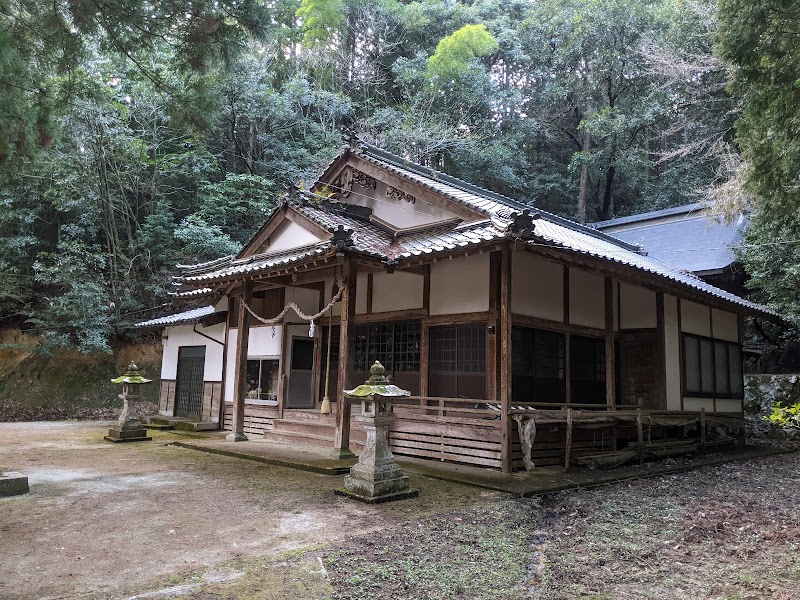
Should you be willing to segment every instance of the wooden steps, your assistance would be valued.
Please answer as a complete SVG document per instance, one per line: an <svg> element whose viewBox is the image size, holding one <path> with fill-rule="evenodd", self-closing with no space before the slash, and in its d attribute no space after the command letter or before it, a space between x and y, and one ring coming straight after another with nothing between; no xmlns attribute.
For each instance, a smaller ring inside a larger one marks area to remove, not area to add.
<svg viewBox="0 0 800 600"><path fill-rule="evenodd" d="M292 410L284 412L284 419L274 418L271 430L264 430L264 438L270 440L321 447L333 448L336 428L335 414L325 415L315 411L302 411ZM350 449L356 452L362 449L366 440L366 432L355 422L351 420L350 441Z"/></svg>

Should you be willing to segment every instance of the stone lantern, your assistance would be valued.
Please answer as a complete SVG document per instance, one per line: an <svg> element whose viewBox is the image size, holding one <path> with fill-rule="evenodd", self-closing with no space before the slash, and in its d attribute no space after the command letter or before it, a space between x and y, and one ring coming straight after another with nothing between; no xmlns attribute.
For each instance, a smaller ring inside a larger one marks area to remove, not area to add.
<svg viewBox="0 0 800 600"><path fill-rule="evenodd" d="M357 464L351 468L350 473L346 478L344 487L335 493L370 503L378 503L416 497L419 491L411 488L408 478L397 465L389 447L388 436L390 423L395 417L392 411L391 398L396 397L409 396L410 392L393 385L385 375L385 368L377 361L370 368L371 377L366 383L344 393L347 397L360 399L362 403L362 413L355 418L365 429L367 436L365 445Z"/></svg>
<svg viewBox="0 0 800 600"><path fill-rule="evenodd" d="M118 397L123 400L123 408L119 418L114 426L109 429L108 435L104 437L105 440L116 443L121 442L148 441L153 438L147 436L147 432L139 417L135 403L140 397L138 393L139 385L149 383L153 380L142 377L136 364L130 362L126 374L111 380L114 384L123 384L122 392Z"/></svg>

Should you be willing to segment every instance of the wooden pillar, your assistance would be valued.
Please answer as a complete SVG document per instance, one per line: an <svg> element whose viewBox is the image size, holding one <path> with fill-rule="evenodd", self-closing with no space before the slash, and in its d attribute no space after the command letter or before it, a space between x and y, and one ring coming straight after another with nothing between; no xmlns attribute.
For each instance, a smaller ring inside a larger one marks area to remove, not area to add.
<svg viewBox="0 0 800 600"><path fill-rule="evenodd" d="M429 326L424 317L421 322L420 341L420 396L424 398L428 396L429 376ZM426 316L430 315L430 266L429 264L425 266L423 280L423 309ZM427 404L423 399L422 405Z"/></svg>
<svg viewBox="0 0 800 600"><path fill-rule="evenodd" d="M656 292L656 322L657 350L656 354L657 366L656 370L657 378L657 383L655 392L658 403L659 410L667 410L666 357L666 339L665 316L664 296L663 292Z"/></svg>
<svg viewBox="0 0 800 600"><path fill-rule="evenodd" d="M512 396L512 346L511 342L512 326L512 307L511 303L512 281L512 257L511 248L507 246L502 249L500 275L500 300L499 304L500 338L499 346L500 350L499 362L500 370L499 383L499 399L501 406L501 468L503 472L508 473L512 472L512 445L513 441L512 430L512 422L510 412Z"/></svg>
<svg viewBox="0 0 800 600"><path fill-rule="evenodd" d="M616 393L615 387L614 318L614 305L613 282L611 278L607 277L605 279L605 344L605 365L606 387L606 402L609 409L614 409Z"/></svg>
<svg viewBox="0 0 800 600"><path fill-rule="evenodd" d="M349 448L350 426L350 401L344 395L343 390L355 387L352 381L355 333L355 319L357 284L357 265L347 260L342 267L342 276L345 286L341 298L340 345L339 350L337 404L336 411L337 423L334 447L331 456L338 459L351 458L355 456Z"/></svg>
<svg viewBox="0 0 800 600"><path fill-rule="evenodd" d="M493 251L490 255L489 286L489 304L487 324L486 351L487 400L493 404L499 402L501 381L500 370L500 324L499 320L501 296L501 273L503 262L502 251Z"/></svg>
<svg viewBox="0 0 800 600"><path fill-rule="evenodd" d="M246 378L249 337L249 330L251 318L249 312L240 304L238 308L237 333L237 340L234 385L232 431L226 438L227 441L234 442L244 441L248 439L244 432L245 397L247 390ZM252 303L253 291L253 281L245 281L241 298L249 307Z"/></svg>

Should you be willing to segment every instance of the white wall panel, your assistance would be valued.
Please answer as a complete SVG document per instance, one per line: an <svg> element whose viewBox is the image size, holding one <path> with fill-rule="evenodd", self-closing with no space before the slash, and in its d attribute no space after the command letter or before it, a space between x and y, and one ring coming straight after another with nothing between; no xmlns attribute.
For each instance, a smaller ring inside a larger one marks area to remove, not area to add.
<svg viewBox="0 0 800 600"><path fill-rule="evenodd" d="M452 260L445 259L431 265L430 315L454 314L485 311L489 308L489 266L490 260L489 253L476 255Z"/></svg>
<svg viewBox="0 0 800 600"><path fill-rule="evenodd" d="M287 219L279 227L277 231L270 236L270 243L266 251L269 252L275 252L299 247L315 243L321 241L321 238L312 233L300 225Z"/></svg>
<svg viewBox="0 0 800 600"><path fill-rule="evenodd" d="M740 341L739 340L738 318L735 313L731 313L716 309L712 309L712 317L713 337L719 339L736 342Z"/></svg>
<svg viewBox="0 0 800 600"><path fill-rule="evenodd" d="M373 273L372 313L423 308L423 297L424 277L413 273L395 271L394 273Z"/></svg>
<svg viewBox="0 0 800 600"><path fill-rule="evenodd" d="M570 268L569 298L570 314L570 323L578 325L600 328L605 328L605 300L604 277L586 271Z"/></svg>
<svg viewBox="0 0 800 600"><path fill-rule="evenodd" d="M711 336L710 319L710 312L709 307L685 300L681 300L681 327L684 332L705 336Z"/></svg>
<svg viewBox="0 0 800 600"><path fill-rule="evenodd" d="M514 251L512 259L512 313L540 318L563 323L564 316L563 283L563 265L530 254Z"/></svg>

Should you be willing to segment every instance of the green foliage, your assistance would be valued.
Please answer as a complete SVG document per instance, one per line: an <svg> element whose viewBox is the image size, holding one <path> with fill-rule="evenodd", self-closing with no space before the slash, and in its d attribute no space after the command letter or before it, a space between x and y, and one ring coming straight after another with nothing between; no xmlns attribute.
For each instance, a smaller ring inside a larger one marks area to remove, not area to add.
<svg viewBox="0 0 800 600"><path fill-rule="evenodd" d="M499 46L496 40L483 24L468 24L439 41L435 51L428 61L428 76L446 79L458 79L466 75L473 66L475 59L493 54L498 50Z"/></svg>
<svg viewBox="0 0 800 600"><path fill-rule="evenodd" d="M300 5L296 12L296 17L302 24L305 43L310 44L327 41L331 36L341 28L345 19L343 0L301 0Z"/></svg>
<svg viewBox="0 0 800 600"><path fill-rule="evenodd" d="M800 429L800 404L793 404L795 405L785 406L778 405L773 407L772 412L766 419L773 424L779 426Z"/></svg>
<svg viewBox="0 0 800 600"><path fill-rule="evenodd" d="M695 201L697 191L716 179L719 160L710 150L729 128L733 104L723 88L724 73L710 53L716 24L712 0L687 3L670 0L503 0L449 1L280 0L265 4L256 0L171 0L154 5L137 1L102 6L80 1L53 5L37 0L7 0L0 12L0 296L0 317L53 332L54 341L101 348L106 336L130 323L143 308L167 302L173 266L236 253L274 208L287 185L311 181L341 148L343 128L355 128L364 139L453 175L567 216L575 216L578 195L584 192L588 220ZM796 273L765 254L767 289L797 286ZM754 221L754 232L790 240L793 212L783 211L787 218L767 225ZM791 133L791 94L780 108ZM789 143L786 131L775 129L774 139ZM788 41L774 52L792 54ZM770 62L787 71L776 55ZM786 160L772 152L769 162ZM780 166L785 175L795 163Z"/></svg>
<svg viewBox="0 0 800 600"><path fill-rule="evenodd" d="M720 5L720 30L718 41L720 54L730 65L733 78L731 89L742 102L742 111L736 123L736 135L745 163L746 190L751 198L753 214L743 261L752 283L766 301L795 325L800 324L800 218L800 94L797 66L800 61L800 4L783 0L770 0L754 3L737 0L721 0Z"/></svg>
<svg viewBox="0 0 800 600"><path fill-rule="evenodd" d="M209 224L197 215L191 215L183 220L175 229L175 237L182 242L182 251L184 255L203 261L235 254L241 249L241 245L232 240L218 224Z"/></svg>

